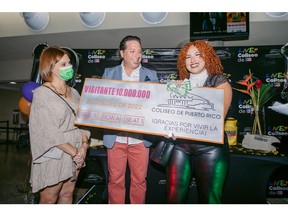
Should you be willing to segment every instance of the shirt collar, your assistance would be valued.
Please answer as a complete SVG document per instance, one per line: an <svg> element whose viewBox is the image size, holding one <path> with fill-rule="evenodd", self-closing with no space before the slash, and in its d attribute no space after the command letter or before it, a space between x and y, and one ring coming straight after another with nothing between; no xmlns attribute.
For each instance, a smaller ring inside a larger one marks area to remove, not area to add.
<svg viewBox="0 0 288 216"><path fill-rule="evenodd" d="M122 79L127 80L139 81L140 77L140 69L142 66L140 63L139 66L133 70L130 76L131 77L127 76L127 75L124 68L124 63L122 60L121 64L122 72Z"/></svg>

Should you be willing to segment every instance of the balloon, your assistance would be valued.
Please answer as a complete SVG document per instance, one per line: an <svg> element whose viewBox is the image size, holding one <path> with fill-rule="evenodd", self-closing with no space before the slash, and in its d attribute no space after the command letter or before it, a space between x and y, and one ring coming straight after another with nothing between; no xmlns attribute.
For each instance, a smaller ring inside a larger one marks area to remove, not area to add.
<svg viewBox="0 0 288 216"><path fill-rule="evenodd" d="M31 103L28 101L23 97L21 97L18 103L19 108L22 113L28 116L29 116L30 113Z"/></svg>
<svg viewBox="0 0 288 216"><path fill-rule="evenodd" d="M41 85L35 82L31 82L31 81L23 85L22 90L22 94L24 98L30 102L32 102L34 90Z"/></svg>

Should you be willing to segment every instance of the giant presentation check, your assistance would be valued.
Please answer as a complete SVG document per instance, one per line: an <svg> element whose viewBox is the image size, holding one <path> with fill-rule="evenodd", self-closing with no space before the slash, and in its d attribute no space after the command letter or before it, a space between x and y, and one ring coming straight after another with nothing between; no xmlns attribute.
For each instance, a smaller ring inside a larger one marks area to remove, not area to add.
<svg viewBox="0 0 288 216"><path fill-rule="evenodd" d="M86 78L81 95L81 98L75 122L77 125L81 125L125 131L164 136L173 134L178 138L205 141L219 144L223 143L224 131L224 119L223 114L224 94L224 90L213 88L193 88L188 90L181 86L177 86L173 83L164 84L145 82L132 82L112 80Z"/></svg>

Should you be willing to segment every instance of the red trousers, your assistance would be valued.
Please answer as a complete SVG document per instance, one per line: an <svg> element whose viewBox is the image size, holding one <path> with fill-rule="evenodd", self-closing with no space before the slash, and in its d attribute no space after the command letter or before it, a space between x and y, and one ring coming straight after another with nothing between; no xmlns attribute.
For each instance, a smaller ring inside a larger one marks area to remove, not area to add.
<svg viewBox="0 0 288 216"><path fill-rule="evenodd" d="M125 183L125 176L127 164L128 161L130 172L130 194L129 196L131 204L144 204L146 196L146 180L148 167L149 157L149 148L145 147L144 143L131 145L118 143L116 142L112 149L107 149L108 163L109 176L108 187L108 204L125 204L125 196L126 192Z"/></svg>

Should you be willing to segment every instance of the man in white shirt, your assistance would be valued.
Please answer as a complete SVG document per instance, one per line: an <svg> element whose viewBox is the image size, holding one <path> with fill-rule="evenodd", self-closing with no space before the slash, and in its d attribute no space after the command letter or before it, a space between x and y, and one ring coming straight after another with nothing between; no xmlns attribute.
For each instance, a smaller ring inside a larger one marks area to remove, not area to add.
<svg viewBox="0 0 288 216"><path fill-rule="evenodd" d="M108 204L125 204L125 195L126 191L125 182L125 175L128 162L130 172L130 194L129 196L131 204L144 204L146 195L146 180L149 161L149 147L153 144L144 138L142 134L133 133L121 131L104 129L103 143L107 148L109 178L108 187ZM142 49L140 37L128 35L120 41L120 55L122 59L122 63L116 67L106 68L102 78L107 79L131 81L144 82L159 82L156 71L145 68L141 66L142 56Z"/></svg>

